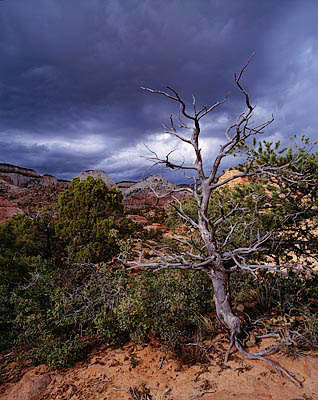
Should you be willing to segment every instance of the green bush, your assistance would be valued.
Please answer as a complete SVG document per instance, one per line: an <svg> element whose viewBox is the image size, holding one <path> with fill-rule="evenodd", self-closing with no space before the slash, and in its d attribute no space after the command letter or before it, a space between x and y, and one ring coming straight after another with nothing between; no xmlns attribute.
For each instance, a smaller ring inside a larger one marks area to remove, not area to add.
<svg viewBox="0 0 318 400"><path fill-rule="evenodd" d="M213 311L211 287L208 277L195 271L180 271L164 270L153 272L148 270L132 273L123 268L111 268L105 264L98 265L78 263L68 266L68 270L56 269L38 268L19 284L14 289L10 297L7 287L0 286L0 297L4 300L0 307L11 316L6 322L4 317L0 322L10 328L15 337L4 336L3 344L14 343L28 351L28 357L35 363L43 362L56 367L68 366L85 356L87 349L84 338L88 336L97 340L119 345L131 340L141 343L147 342L155 335L166 347L175 351L182 350L182 344L192 341L198 335L215 333L214 322L210 319L209 312ZM241 303L248 309L252 307L255 317L272 319L273 311L283 320L299 317L293 326L307 344L318 345L316 292L317 288L317 277L290 277L294 283L280 275L270 274L258 274L258 280L247 279L243 271L233 275L233 292L237 307ZM268 298L265 302L256 294L262 292L265 284L269 289Z"/></svg>
<svg viewBox="0 0 318 400"><path fill-rule="evenodd" d="M17 289L11 301L15 317L12 326L17 335L16 344L30 350L29 357L35 362L45 362L53 366L65 366L82 357L85 352L85 346L79 338L89 335L94 335L104 341L114 344L122 344L127 341L146 342L155 334L168 348L176 350L179 345L192 338L193 334L200 329L200 320L197 316L206 314L211 308L212 296L208 278L192 271L162 271L158 272L144 271L132 275L122 268L111 269L106 266L75 264L72 271L68 271L69 280L65 282L63 270L43 271L31 280L30 284Z"/></svg>
<svg viewBox="0 0 318 400"><path fill-rule="evenodd" d="M208 278L192 271L167 271L158 272L144 271L130 277L130 281L126 291L113 309L113 325L133 341L142 342L149 340L150 334L155 334L167 347L174 349L180 344L189 339L198 328L198 314L204 314L211 309L212 295ZM98 315L100 328L104 320ZM105 320L105 326L109 326L109 320Z"/></svg>
<svg viewBox="0 0 318 400"><path fill-rule="evenodd" d="M18 254L14 256L14 254L9 255L8 251L6 256L0 256L0 351L14 344L17 334L14 328L14 323L16 316L16 312L14 302L21 286L26 285L33 279L34 274L42 260L40 257L23 257Z"/></svg>
<svg viewBox="0 0 318 400"><path fill-rule="evenodd" d="M58 220L56 227L57 236L63 241L67 252L66 256L69 261L85 261L96 262L106 260L119 252L118 241L120 239L129 237L133 233L134 223L124 218L121 192L116 189L109 189L105 183L99 178L95 179L91 177L87 177L83 182L78 178L73 179L69 188L62 193L59 197L57 206Z"/></svg>
<svg viewBox="0 0 318 400"><path fill-rule="evenodd" d="M46 338L42 346L33 348L28 357L32 362L36 364L40 364L44 363L50 366L55 368L68 367L72 366L75 362L84 359L86 352L85 346L78 335L65 340L61 340L61 338L51 337Z"/></svg>

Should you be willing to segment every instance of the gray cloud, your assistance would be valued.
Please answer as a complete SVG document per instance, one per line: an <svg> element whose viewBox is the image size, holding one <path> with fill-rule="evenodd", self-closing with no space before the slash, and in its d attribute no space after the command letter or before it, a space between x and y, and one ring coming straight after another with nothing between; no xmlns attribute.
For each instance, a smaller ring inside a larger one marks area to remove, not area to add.
<svg viewBox="0 0 318 400"><path fill-rule="evenodd" d="M62 177L72 177L84 169L101 166L116 179L141 177L145 170L145 162L136 162L137 153L126 149L135 149L160 131L162 122L177 109L165 99L142 92L140 86L160 88L168 84L178 88L189 101L194 93L202 104L216 101L231 91L230 101L210 119L239 113L243 105L240 95L233 85L233 73L239 70L252 52L257 51L244 79L261 118L275 112L276 122L269 130L269 134L285 137L297 132L314 137L317 124L317 26L318 8L316 1L286 0L277 1L229 0L178 0L167 2L158 1L118 0L29 0L25 2L17 0L0 1L0 145L1 162L10 162ZM222 129L218 127L214 131L207 129L205 135L222 136Z"/></svg>

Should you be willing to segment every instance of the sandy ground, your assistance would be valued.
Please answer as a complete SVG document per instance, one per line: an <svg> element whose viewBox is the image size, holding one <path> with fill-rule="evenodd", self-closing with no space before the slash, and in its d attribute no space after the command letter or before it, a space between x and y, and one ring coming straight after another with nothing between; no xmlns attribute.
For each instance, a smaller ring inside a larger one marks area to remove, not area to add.
<svg viewBox="0 0 318 400"><path fill-rule="evenodd" d="M294 360L281 353L271 357L282 366L286 368L302 383L303 387L299 389L290 381L265 363L260 361L250 361L242 358L237 352L233 352L226 368L222 366L220 349L209 353L210 362L191 366L183 365L171 356L165 354L158 345L141 345L129 344L118 350L107 346L94 351L86 361L77 364L72 368L61 371L53 371L44 366L40 366L28 370L19 382L2 385L0 389L0 400L165 400L178 400L202 398L204 400L216 399L221 400L263 400L268 399L301 400L318 400L318 354L313 354L301 356ZM225 347L225 343L218 345ZM260 349L256 347L250 350Z"/></svg>

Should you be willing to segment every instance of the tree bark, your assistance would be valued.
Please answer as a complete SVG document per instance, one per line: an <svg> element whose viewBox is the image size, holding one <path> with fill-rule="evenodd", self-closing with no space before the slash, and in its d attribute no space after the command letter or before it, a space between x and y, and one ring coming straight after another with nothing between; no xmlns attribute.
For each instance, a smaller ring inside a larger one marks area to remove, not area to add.
<svg viewBox="0 0 318 400"><path fill-rule="evenodd" d="M241 322L239 318L233 313L231 305L231 301L229 285L229 274L223 270L217 269L210 269L209 276L212 282L214 291L214 299L216 310L217 316L223 325L230 331L231 335L236 337L240 334L241 330Z"/></svg>

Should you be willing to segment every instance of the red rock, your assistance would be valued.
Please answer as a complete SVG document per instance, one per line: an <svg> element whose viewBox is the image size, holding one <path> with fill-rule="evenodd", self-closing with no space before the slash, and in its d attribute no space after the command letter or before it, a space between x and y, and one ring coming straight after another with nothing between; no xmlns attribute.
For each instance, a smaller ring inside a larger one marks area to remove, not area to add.
<svg viewBox="0 0 318 400"><path fill-rule="evenodd" d="M167 231L167 227L165 225L157 223L155 223L151 225L144 226L144 229L148 231L155 230L163 232L166 232Z"/></svg>
<svg viewBox="0 0 318 400"><path fill-rule="evenodd" d="M39 400L42 396L47 387L51 381L51 377L47 374L39 375L35 375L34 371L30 371L25 374L21 380L16 384L8 395L7 400Z"/></svg>
<svg viewBox="0 0 318 400"><path fill-rule="evenodd" d="M23 214L23 210L17 206L17 204L4 198L3 196L0 196L0 223L4 222L5 220L9 219L15 214Z"/></svg>
<svg viewBox="0 0 318 400"><path fill-rule="evenodd" d="M144 226L145 225L148 223L147 217L146 219L145 217L138 215L128 215L127 217L133 221L134 222Z"/></svg>

